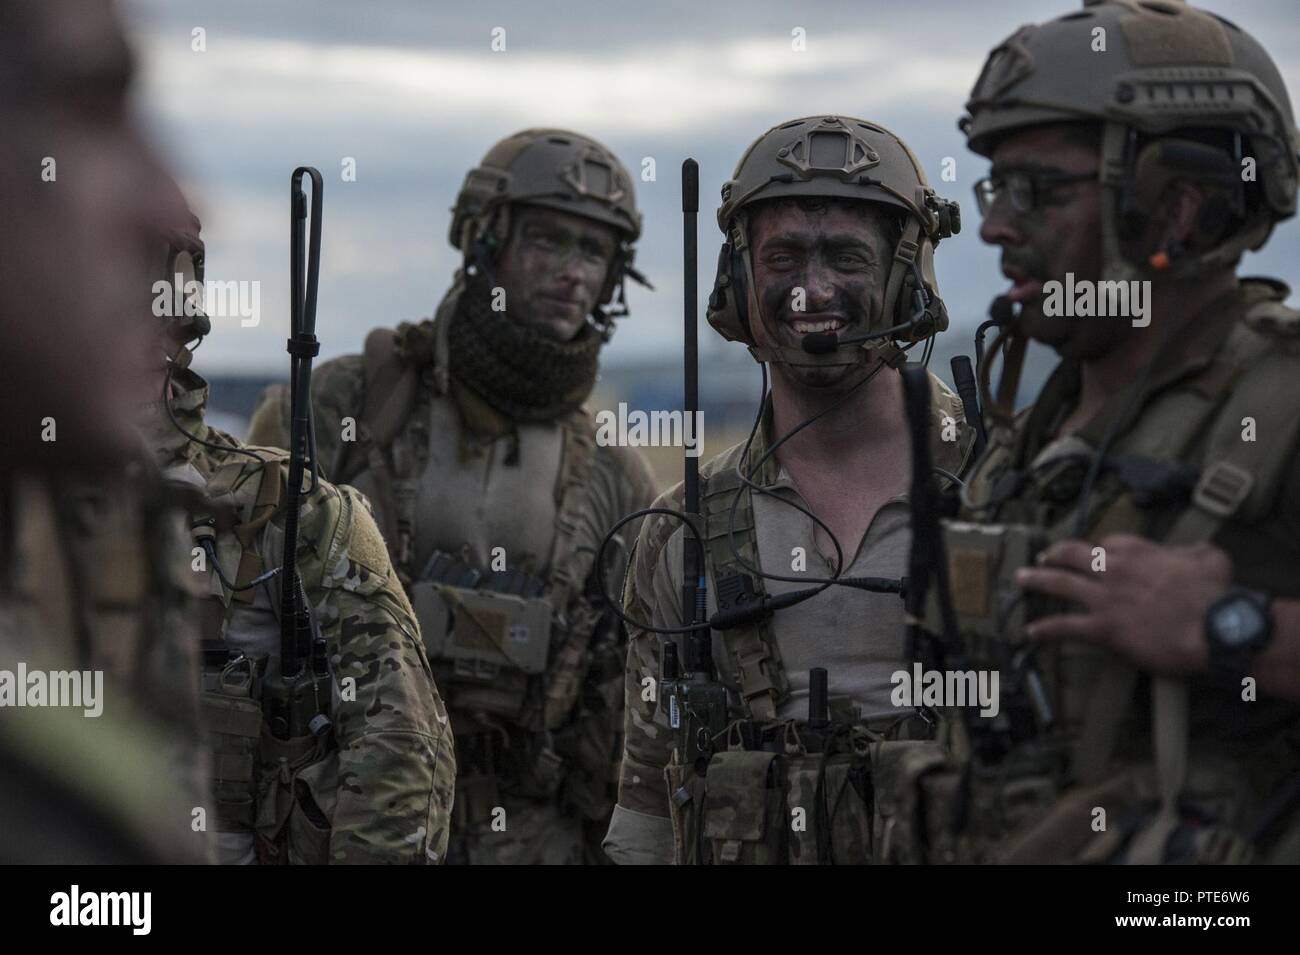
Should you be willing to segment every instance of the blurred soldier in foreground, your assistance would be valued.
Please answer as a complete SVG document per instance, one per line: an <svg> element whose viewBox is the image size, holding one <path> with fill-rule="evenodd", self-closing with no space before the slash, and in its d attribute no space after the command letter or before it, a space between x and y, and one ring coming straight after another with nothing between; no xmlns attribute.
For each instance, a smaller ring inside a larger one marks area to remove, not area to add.
<svg viewBox="0 0 1300 955"><path fill-rule="evenodd" d="M952 757L914 764L898 799L910 814L910 842L898 858L937 861L1194 863L1300 861L1300 314L1283 304L1290 290L1278 280L1237 278L1240 255L1263 245L1275 224L1295 214L1298 137L1290 101L1277 69L1260 44L1233 24L1179 2L1110 0L1016 33L993 51L973 90L962 125L973 150L992 159L991 176L976 186L984 217L981 238L1000 247L1010 303L1002 305L1000 350L1011 370L992 405L990 446L965 492L962 519L944 528L954 589L928 622L950 660L1002 672L1002 712L992 720L965 711ZM1009 403L1026 337L1052 345L1062 359L1031 409L1013 418Z"/></svg>
<svg viewBox="0 0 1300 955"><path fill-rule="evenodd" d="M955 207L930 190L918 159L896 135L873 123L846 117L814 116L782 123L755 139L724 186L717 220L725 238L707 320L726 339L743 342L772 373L772 386L749 440L700 466L700 504L709 613L759 606L769 595L805 594L796 603L712 634L711 664L725 690L716 714L667 698L673 674L661 671L662 632L682 627L683 522L658 513L646 519L634 549L623 602L631 634L626 669L626 741L619 796L605 847L616 863L865 864L878 855L871 765L881 749L930 741L932 724L891 700L891 674L907 665L900 580L908 555L909 436L899 369L906 359L903 347L925 341L948 324L933 273L932 247L959 228ZM960 473L973 445L957 397L931 374L933 457L950 474ZM820 584L839 577L894 579L891 593ZM682 509L682 485L661 496L656 507Z"/></svg>
<svg viewBox="0 0 1300 955"><path fill-rule="evenodd" d="M611 808L621 725L622 629L594 592L593 555L606 529L653 496L648 468L634 450L596 445L593 416L583 407L595 381L599 351L625 308L623 288L641 226L629 174L617 159L593 139L562 130L534 128L502 140L467 177L454 209L450 242L464 253L464 265L431 321L372 331L363 353L327 362L319 368L313 386L320 465L330 479L353 483L371 499L395 564L407 583L455 729L458 767L452 860L471 863L574 863L601 859L598 844ZM250 441L281 445L289 429L286 391L280 387L264 397L251 426Z"/></svg>
<svg viewBox="0 0 1300 955"><path fill-rule="evenodd" d="M207 764L198 734L196 642L185 530L131 428L147 352L138 316L149 289L148 239L181 208L179 193L126 119L126 94L134 69L111 5L73 0L32 3L0 0L0 205L5 215L0 237L0 511L0 851L0 862L196 862L210 858L204 808Z"/></svg>
<svg viewBox="0 0 1300 955"><path fill-rule="evenodd" d="M149 405L140 424L168 480L194 488L201 497L190 514L207 600L202 619L203 715L215 755L214 780L220 860L224 863L440 863L445 857L455 773L451 731L410 606L365 501L354 489L317 480L304 487L298 523L297 572L328 660L318 660L321 694L305 721L313 730L294 734L274 692L281 662L280 616L289 455L282 450L248 446L203 422L209 385L190 368L190 345L210 330L210 319L191 303L177 311L175 289L167 284L156 301L155 386L167 398ZM167 281L202 286L204 251L197 219L191 216L168 235Z"/></svg>

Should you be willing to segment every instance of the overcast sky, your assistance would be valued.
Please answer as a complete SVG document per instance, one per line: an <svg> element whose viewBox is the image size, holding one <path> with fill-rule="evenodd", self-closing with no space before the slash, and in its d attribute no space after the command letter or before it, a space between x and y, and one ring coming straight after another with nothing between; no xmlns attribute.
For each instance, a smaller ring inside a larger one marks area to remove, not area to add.
<svg viewBox="0 0 1300 955"><path fill-rule="evenodd" d="M236 319L220 319L203 349L202 368L215 372L273 373L284 368L288 301L287 182L294 165L316 164L325 176L324 246L318 322L323 358L358 350L368 329L430 314L458 262L446 239L451 205L465 173L499 137L529 126L565 126L602 140L631 168L646 224L637 260L658 290L631 289L633 316L623 321L607 353L611 359L679 354L681 283L679 165L689 155L701 162L701 294L710 289L719 235L713 216L720 187L751 140L774 123L814 113L841 113L877 121L897 131L919 155L935 188L963 204L965 230L937 252L941 289L963 340L1004 286L993 252L979 242L971 186L987 165L965 149L955 123L988 49L1020 25L1075 9L1078 0L859 0L798 5L774 0L574 3L396 0L221 0L125 0L123 6L143 63L138 92L142 115L166 151L204 224L209 279L261 282L261 324L247 329ZM1228 17L1266 43L1295 97L1300 89L1300 4L1295 0L1204 0L1200 5ZM1300 226L1293 220L1278 229L1265 251L1247 258L1244 270L1299 281ZM939 181L944 156L956 158L956 182ZM644 157L655 158L657 181L639 181ZM356 182L340 181L344 157L356 159ZM194 29L205 30L206 51L192 50ZM804 30L806 50L792 50L792 30ZM495 28L504 29L505 51L491 50ZM729 347L706 330L702 345Z"/></svg>

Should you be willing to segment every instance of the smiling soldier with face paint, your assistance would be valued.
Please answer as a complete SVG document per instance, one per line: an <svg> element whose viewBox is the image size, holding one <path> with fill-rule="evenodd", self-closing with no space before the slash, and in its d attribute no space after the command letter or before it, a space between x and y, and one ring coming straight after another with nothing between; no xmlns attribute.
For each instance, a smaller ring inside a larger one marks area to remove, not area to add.
<svg viewBox="0 0 1300 955"><path fill-rule="evenodd" d="M700 466L709 612L805 588L840 571L844 577L898 578L909 553L910 444L899 371L905 348L947 326L932 269L933 245L956 230L955 208L929 189L917 160L897 136L876 124L846 117L814 116L776 126L755 140L724 187L717 221L726 237L707 319L725 338L744 342L773 377L751 440ZM835 586L741 627L712 633L712 656L745 742L713 755L705 778L696 765L683 766L678 729L649 687L661 678L661 628L680 627L684 530L679 521L657 514L644 521L623 593L625 613L634 621L625 675L626 739L618 805L604 846L616 862L866 863L876 858L874 803L853 780L869 771L862 757L870 744L921 743L931 735L931 726L891 700L891 676L905 666L903 607L898 595ZM931 375L933 457L947 472L960 473L972 447L959 400ZM813 745L823 730L796 723L809 709L816 669L826 669L834 741ZM797 835L788 833L788 817L765 821L769 787L779 791L788 811L808 820ZM662 496L655 506L681 509L683 487ZM751 495L737 469L760 490Z"/></svg>

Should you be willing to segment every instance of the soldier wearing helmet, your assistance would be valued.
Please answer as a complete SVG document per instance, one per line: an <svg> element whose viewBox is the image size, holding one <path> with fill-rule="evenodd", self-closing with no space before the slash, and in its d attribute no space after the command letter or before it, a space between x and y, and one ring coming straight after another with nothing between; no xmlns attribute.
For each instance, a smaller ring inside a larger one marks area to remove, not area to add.
<svg viewBox="0 0 1300 955"><path fill-rule="evenodd" d="M973 150L992 159L991 175L975 187L984 216L980 237L1001 249L1011 288L995 310L1006 372L989 410L990 445L963 493L963 514L944 531L950 567L971 571L952 588L953 627L930 622L977 665L1001 670L1004 702L999 720L960 719L954 758L904 772L899 804L968 824L922 828L917 812L897 841L899 858L937 861L1132 862L1295 861L1300 855L1300 769L1294 743L1300 733L1300 320L1281 281L1237 277L1240 256L1266 242L1274 224L1295 214L1299 140L1288 95L1275 65L1257 40L1227 20L1174 0L1099 0L1044 24L1024 27L992 51L961 122ZM1067 284L1099 298L1149 282L1149 312L1066 317L1051 297ZM1049 343L1062 358L1031 409L1015 416L1009 402L1027 338Z"/></svg>
<svg viewBox="0 0 1300 955"><path fill-rule="evenodd" d="M959 229L957 206L935 195L912 152L894 133L874 123L848 117L812 116L774 126L750 145L723 190L717 221L725 237L707 319L724 338L745 343L773 381L750 439L701 466L699 483L710 613L805 589L832 576L897 578L904 568L910 539L907 498L910 442L898 369L909 350L947 326L933 271L933 246ZM643 523L625 585L624 610L632 621L625 679L626 729L619 799L604 846L617 863L700 863L869 862L875 855L873 801L863 786L870 745L921 744L931 736L931 726L891 701L891 675L904 665L903 608L897 594L830 586L778 612L712 635L712 653L738 736L706 766L682 765L679 735L647 686L660 680L660 632L685 625L680 610L684 531L680 522L658 513ZM948 473L960 473L973 447L957 397L931 375L934 458ZM808 710L813 667L826 669L832 733L797 722ZM656 507L681 509L681 485L661 497ZM791 813L807 823L790 831Z"/></svg>
<svg viewBox="0 0 1300 955"><path fill-rule="evenodd" d="M619 681L624 653L624 634L593 587L593 555L607 527L654 496L649 469L633 449L597 446L595 421L583 406L595 382L599 352L626 309L624 282L639 279L632 254L642 227L629 172L610 151L586 136L560 129L529 129L501 140L467 176L454 207L449 238L464 262L433 320L370 333L363 354L324 363L312 380L318 452L327 477L354 484L371 499L398 572L407 584L455 733L459 772L449 861L473 863L573 863L602 860L598 844L611 810L621 717ZM266 396L254 417L250 440L283 445L289 430L284 391Z"/></svg>

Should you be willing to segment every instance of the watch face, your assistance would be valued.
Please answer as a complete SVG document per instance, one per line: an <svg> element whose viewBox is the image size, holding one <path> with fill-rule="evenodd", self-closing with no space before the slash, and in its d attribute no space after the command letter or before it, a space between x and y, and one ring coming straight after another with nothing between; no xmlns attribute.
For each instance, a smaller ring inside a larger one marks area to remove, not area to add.
<svg viewBox="0 0 1300 955"><path fill-rule="evenodd" d="M1238 597L1223 604L1215 610L1213 617L1214 632L1218 640L1227 647L1237 647L1249 645L1260 637L1266 626L1266 622L1259 608L1246 599Z"/></svg>

